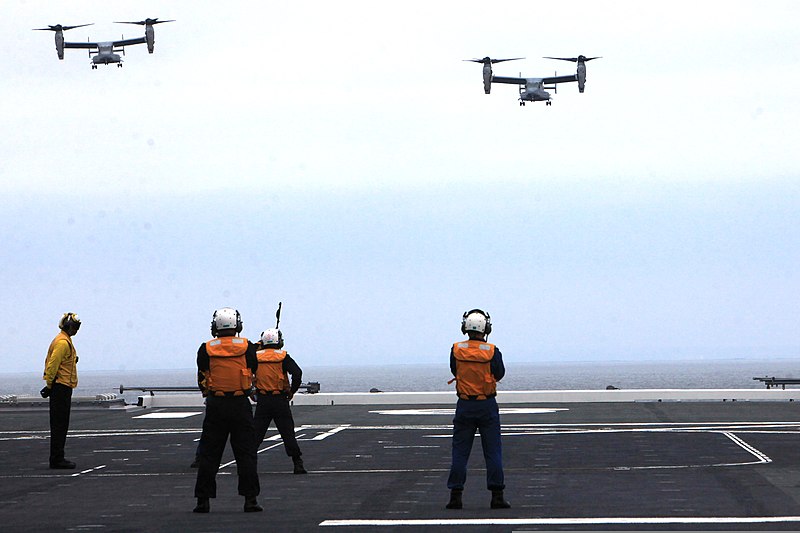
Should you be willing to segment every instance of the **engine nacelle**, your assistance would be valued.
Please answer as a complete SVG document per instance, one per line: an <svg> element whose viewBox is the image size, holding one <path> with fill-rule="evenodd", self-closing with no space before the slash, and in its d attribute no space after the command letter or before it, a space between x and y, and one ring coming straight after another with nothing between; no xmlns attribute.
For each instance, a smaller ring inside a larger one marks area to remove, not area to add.
<svg viewBox="0 0 800 533"><path fill-rule="evenodd" d="M147 26L146 24L145 35L148 52L151 54L154 52L154 29L152 25L148 24Z"/></svg>
<svg viewBox="0 0 800 533"><path fill-rule="evenodd" d="M580 62L577 67L577 77L579 92L582 93L584 92L586 76L586 67L584 63Z"/></svg>
<svg viewBox="0 0 800 533"><path fill-rule="evenodd" d="M491 63L486 63L488 64L484 64L483 71L483 77L485 94L490 94L491 88L491 83L493 74L492 71Z"/></svg>
<svg viewBox="0 0 800 533"><path fill-rule="evenodd" d="M55 43L58 57L59 61L64 59L64 42L63 31L59 30L55 32Z"/></svg>

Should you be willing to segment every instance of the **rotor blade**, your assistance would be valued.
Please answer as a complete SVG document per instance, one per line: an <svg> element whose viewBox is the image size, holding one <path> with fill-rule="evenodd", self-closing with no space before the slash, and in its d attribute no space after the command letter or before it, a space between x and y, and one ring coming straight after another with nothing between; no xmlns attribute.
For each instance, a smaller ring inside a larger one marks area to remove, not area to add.
<svg viewBox="0 0 800 533"><path fill-rule="evenodd" d="M133 24L140 25L152 25L161 23L172 22L176 20L158 20L158 18L148 19L150 18L140 21L115 21L115 23Z"/></svg>
<svg viewBox="0 0 800 533"><path fill-rule="evenodd" d="M588 58L584 56L580 56L571 58L567 58L551 57L545 56L544 58L557 60L561 60L574 62L583 61L589 61L593 59L601 58L603 56L600 56Z"/></svg>
<svg viewBox="0 0 800 533"><path fill-rule="evenodd" d="M89 26L94 24L95 23L90 23L88 24L79 25L69 26L65 26L64 25L63 30L68 30L81 27Z"/></svg>
<svg viewBox="0 0 800 533"><path fill-rule="evenodd" d="M564 58L554 57L544 56L544 58L558 60L562 60L566 61L577 62L578 60L578 58L577 57L569 58Z"/></svg>
<svg viewBox="0 0 800 533"><path fill-rule="evenodd" d="M462 61L467 61L485 64L492 64L507 61L524 59L526 58L517 58L497 59L493 59L487 56L481 59L468 59Z"/></svg>
<svg viewBox="0 0 800 533"><path fill-rule="evenodd" d="M60 24L50 26L46 28L37 28L33 30L37 31L64 31L76 28L88 26L95 24L93 22L88 24L77 25L69 26L64 26Z"/></svg>

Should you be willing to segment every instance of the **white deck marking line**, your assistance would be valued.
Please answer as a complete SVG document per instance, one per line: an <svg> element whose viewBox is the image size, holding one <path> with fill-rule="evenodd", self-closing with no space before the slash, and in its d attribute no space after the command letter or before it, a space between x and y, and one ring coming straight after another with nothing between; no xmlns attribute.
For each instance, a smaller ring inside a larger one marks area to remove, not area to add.
<svg viewBox="0 0 800 533"><path fill-rule="evenodd" d="M446 415L453 416L455 413L455 408L418 408L416 409L392 409L368 411L373 414L388 415ZM547 414L570 410L566 408L544 408L522 407L518 408L508 407L502 407L498 410L501 415L521 414Z"/></svg>
<svg viewBox="0 0 800 533"><path fill-rule="evenodd" d="M753 434L767 434L774 435L783 434L787 435L789 434L793 435L797 435L800 431L796 430L792 431L786 430L788 431L771 431L749 430L736 430L736 433Z"/></svg>
<svg viewBox="0 0 800 533"><path fill-rule="evenodd" d="M550 431L554 433L571 431L573 432L592 431L588 428L602 428L608 431L622 431L622 428L638 428L637 431L645 431L649 429L667 431L713 431L725 430L739 432L755 432L760 429L775 428L800 428L800 422L742 422L731 423L712 423L708 422L698 423L604 423L574 424L511 424L503 425L503 430L510 432L518 430L520 434L539 434L543 431ZM77 430L69 432L67 438L88 438L128 436L148 436L166 434L199 434L202 428L152 428L148 429ZM315 440L320 440L345 428L357 430L403 430L452 431L452 425L435 424L367 426L349 425L314 424L301 426L298 430L328 429L333 430L318 436ZM0 441L49 439L49 430L35 430L33 431L0 431ZM442 436L451 438L452 434Z"/></svg>
<svg viewBox="0 0 800 533"><path fill-rule="evenodd" d="M78 430L68 433L67 438L73 439L128 436L149 436L167 434L194 434L201 433L201 428L192 429L182 428L166 428L162 429L116 430ZM49 438L49 431L44 435L34 435L38 432L27 432L16 437L0 437L0 441L28 440L43 439Z"/></svg>
<svg viewBox="0 0 800 533"><path fill-rule="evenodd" d="M543 423L503 423L503 428L590 428L595 427L610 428L633 427L672 427L679 426L686 429L708 429L779 428L800 428L800 421L739 421L737 422L672 422L650 423L646 422L616 423L565 423L561 424ZM201 428L192 429L184 428L128 428L124 429L86 429L70 431L69 436L127 436L139 434L168 433L181 433L200 432ZM346 426L350 429L428 429L447 428L452 429L452 424L385 425L384 426L368 425L361 426L352 424ZM35 430L25 431L16 430L12 431L0 431L0 441L9 436L25 436L29 438L35 436L42 436L49 438L50 430ZM295 431L318 429L333 429L343 426L336 424L309 424L298 427Z"/></svg>
<svg viewBox="0 0 800 533"><path fill-rule="evenodd" d="M273 445L257 451L257 454L268 450L276 447L282 444L282 442L280 442ZM221 465L220 465L219 469L222 469L232 465L236 463L236 462L235 458L234 460L228 462Z"/></svg>
<svg viewBox="0 0 800 533"><path fill-rule="evenodd" d="M144 452L148 452L151 450L145 449L98 449L96 450L92 450L92 453L123 453Z"/></svg>
<svg viewBox="0 0 800 533"><path fill-rule="evenodd" d="M776 425L768 423L756 426L751 424L745 425L735 425L727 424L716 426L685 427L680 423L675 423L675 427L644 427L650 424L642 424L642 427L612 427L615 425L605 425L601 428L590 428L579 425L572 427L554 428L550 426L543 426L539 428L535 425L529 429L523 429L516 425L502 427L502 436L551 435L574 434L623 433L657 433L688 432L705 433L716 432L721 433L726 432L756 432L756 429L796 427L785 424ZM449 433L438 435L426 435L426 437L437 438L449 438L453 436ZM766 433L790 433L795 434L799 431L777 432L761 432Z"/></svg>
<svg viewBox="0 0 800 533"><path fill-rule="evenodd" d="M382 448L387 449L398 449L419 448L438 448L441 446L435 445L387 445Z"/></svg>
<svg viewBox="0 0 800 533"><path fill-rule="evenodd" d="M153 477L186 476L192 478L196 478L196 471L188 472L158 472L154 473L118 472L103 472L97 471L93 477ZM67 476L56 474L16 474L14 475L0 475L0 479L62 479L66 477L74 476L74 474ZM231 475L231 472L219 472L218 475Z"/></svg>
<svg viewBox="0 0 800 533"><path fill-rule="evenodd" d="M258 450L257 453L261 453L277 447L282 445L283 443L282 441L266 447ZM227 466L227 465L228 464L224 465Z"/></svg>
<svg viewBox="0 0 800 533"><path fill-rule="evenodd" d="M137 429L128 428L124 429L77 429L72 432L75 433L82 433L103 435L104 434L117 434L124 431L132 434L141 433L146 433L152 431L171 432L187 430L187 428L143 428ZM0 431L0 435L13 434L20 434L28 435L43 434L49 436L50 432L49 430L44 430L18 431ZM200 431L199 427L196 431Z"/></svg>
<svg viewBox="0 0 800 533"><path fill-rule="evenodd" d="M93 468L88 469L72 474L71 473L71 477L77 477L77 476L106 468L107 465L100 465Z"/></svg>
<svg viewBox="0 0 800 533"><path fill-rule="evenodd" d="M772 462L772 459L762 452L751 445L747 443L739 437L729 432L722 432L722 434L729 438L738 445L753 455L758 459L757 463L768 463Z"/></svg>
<svg viewBox="0 0 800 533"><path fill-rule="evenodd" d="M503 423L503 427L522 428L593 428L597 427L606 428L613 428L636 427L646 428L653 427L668 427L681 426L687 428L703 429L737 427L800 427L800 422L796 421L787 422L775 421L740 421L736 422L663 422L655 423L641 422L619 423L614 422L602 423L561 423L557 424L549 423Z"/></svg>
<svg viewBox="0 0 800 533"><path fill-rule="evenodd" d="M145 414L132 417L134 419L180 419L198 415L203 414L202 412L153 412Z"/></svg>
<svg viewBox="0 0 800 533"><path fill-rule="evenodd" d="M351 470L343 470L339 469L333 470L315 470L313 474L357 474L392 473L404 473L449 472L449 467L447 468L429 468L407 469L373 469Z"/></svg>
<svg viewBox="0 0 800 533"><path fill-rule="evenodd" d="M349 527L368 526L372 527L417 526L502 525L523 526L527 525L554 526L582 525L636 525L645 524L649 525L670 524L749 524L800 522L800 516L762 516L760 517L609 517L585 518L535 518L437 519L375 519L325 520L318 526L340 526Z"/></svg>
<svg viewBox="0 0 800 533"><path fill-rule="evenodd" d="M768 463L773 461L768 456L732 433L739 426L725 426L713 428L692 428L688 429L679 427L647 428L632 428L616 429L605 427L601 429L552 430L538 432L534 431L512 432L502 432L502 436L551 435L579 434L618 433L634 433L638 432L647 433L715 433L723 435L756 458L756 461L729 463L691 464L675 465L627 466L610 467L613 470L619 471L640 470L655 470L742 466ZM435 438L453 438L448 434L440 435L424 435L424 437Z"/></svg>
<svg viewBox="0 0 800 533"><path fill-rule="evenodd" d="M301 431L307 427L305 426L300 426L295 429L295 436L298 440L305 436ZM282 435L278 432L276 434L264 439L268 441L277 441L282 440Z"/></svg>
<svg viewBox="0 0 800 533"><path fill-rule="evenodd" d="M257 451L257 455L261 453L282 445L283 444L282 440L281 442L276 442L278 443L266 447ZM225 468L233 464L235 464L235 458L234 460L227 463L223 464L218 468L220 469Z"/></svg>
<svg viewBox="0 0 800 533"><path fill-rule="evenodd" d="M449 472L449 466L448 468L418 469L381 469L347 470L314 470L309 474L367 474L384 473L388 474L417 473L437 473L439 474ZM197 475L195 471L189 472L154 472L150 473L138 472L103 472L97 471L93 477L119 478L134 477L186 477L193 479ZM12 475L0 475L0 480L11 479L62 479L67 476L56 474L14 474ZM234 472L227 470L220 470L217 475L233 475ZM260 475L267 475L273 472L261 472Z"/></svg>
<svg viewBox="0 0 800 533"><path fill-rule="evenodd" d="M333 428L326 432L321 433L310 439L305 439L307 440L318 441L323 440L326 438L351 427L349 424L344 424ZM303 426L303 429L308 429L308 426Z"/></svg>
<svg viewBox="0 0 800 533"><path fill-rule="evenodd" d="M306 434L301 432L309 430L313 426L300 426L295 429L295 436L298 441L317 441L322 440L339 432L345 429L352 427L348 424L338 426L321 428L315 426L319 429L328 429L330 430L319 434L311 438L305 438ZM283 441L280 432L265 439L267 441Z"/></svg>

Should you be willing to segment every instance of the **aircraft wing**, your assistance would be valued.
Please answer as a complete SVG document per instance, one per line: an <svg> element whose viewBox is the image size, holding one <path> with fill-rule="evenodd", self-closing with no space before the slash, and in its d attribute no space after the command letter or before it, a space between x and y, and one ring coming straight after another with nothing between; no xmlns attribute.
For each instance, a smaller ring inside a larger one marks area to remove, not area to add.
<svg viewBox="0 0 800 533"><path fill-rule="evenodd" d="M525 85L527 80L523 78L503 77L497 76L492 76L492 83L501 83L521 85Z"/></svg>
<svg viewBox="0 0 800 533"><path fill-rule="evenodd" d="M94 42L64 42L64 48L90 49L94 49L98 48L98 43Z"/></svg>
<svg viewBox="0 0 800 533"><path fill-rule="evenodd" d="M125 46L139 44L144 44L147 42L145 37L141 37L137 38L113 41L113 47L121 46Z"/></svg>
<svg viewBox="0 0 800 533"><path fill-rule="evenodd" d="M573 82L577 81L577 75L572 74L574 75L562 76L546 77L542 79L543 83L548 84L555 84L569 82Z"/></svg>

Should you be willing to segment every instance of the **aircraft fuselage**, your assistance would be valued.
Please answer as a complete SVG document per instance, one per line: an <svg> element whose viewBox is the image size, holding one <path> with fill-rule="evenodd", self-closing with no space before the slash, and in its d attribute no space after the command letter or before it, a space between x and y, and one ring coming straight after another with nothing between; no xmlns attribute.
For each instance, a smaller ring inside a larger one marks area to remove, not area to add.
<svg viewBox="0 0 800 533"><path fill-rule="evenodd" d="M520 86L520 100L533 102L538 101L549 101L551 97L550 93L544 90L542 80L532 80L530 79L526 81L525 87Z"/></svg>
<svg viewBox="0 0 800 533"><path fill-rule="evenodd" d="M113 51L113 42L104 42L102 43L98 43L98 51L93 55L92 60L93 65L119 63L122 61L121 56Z"/></svg>

